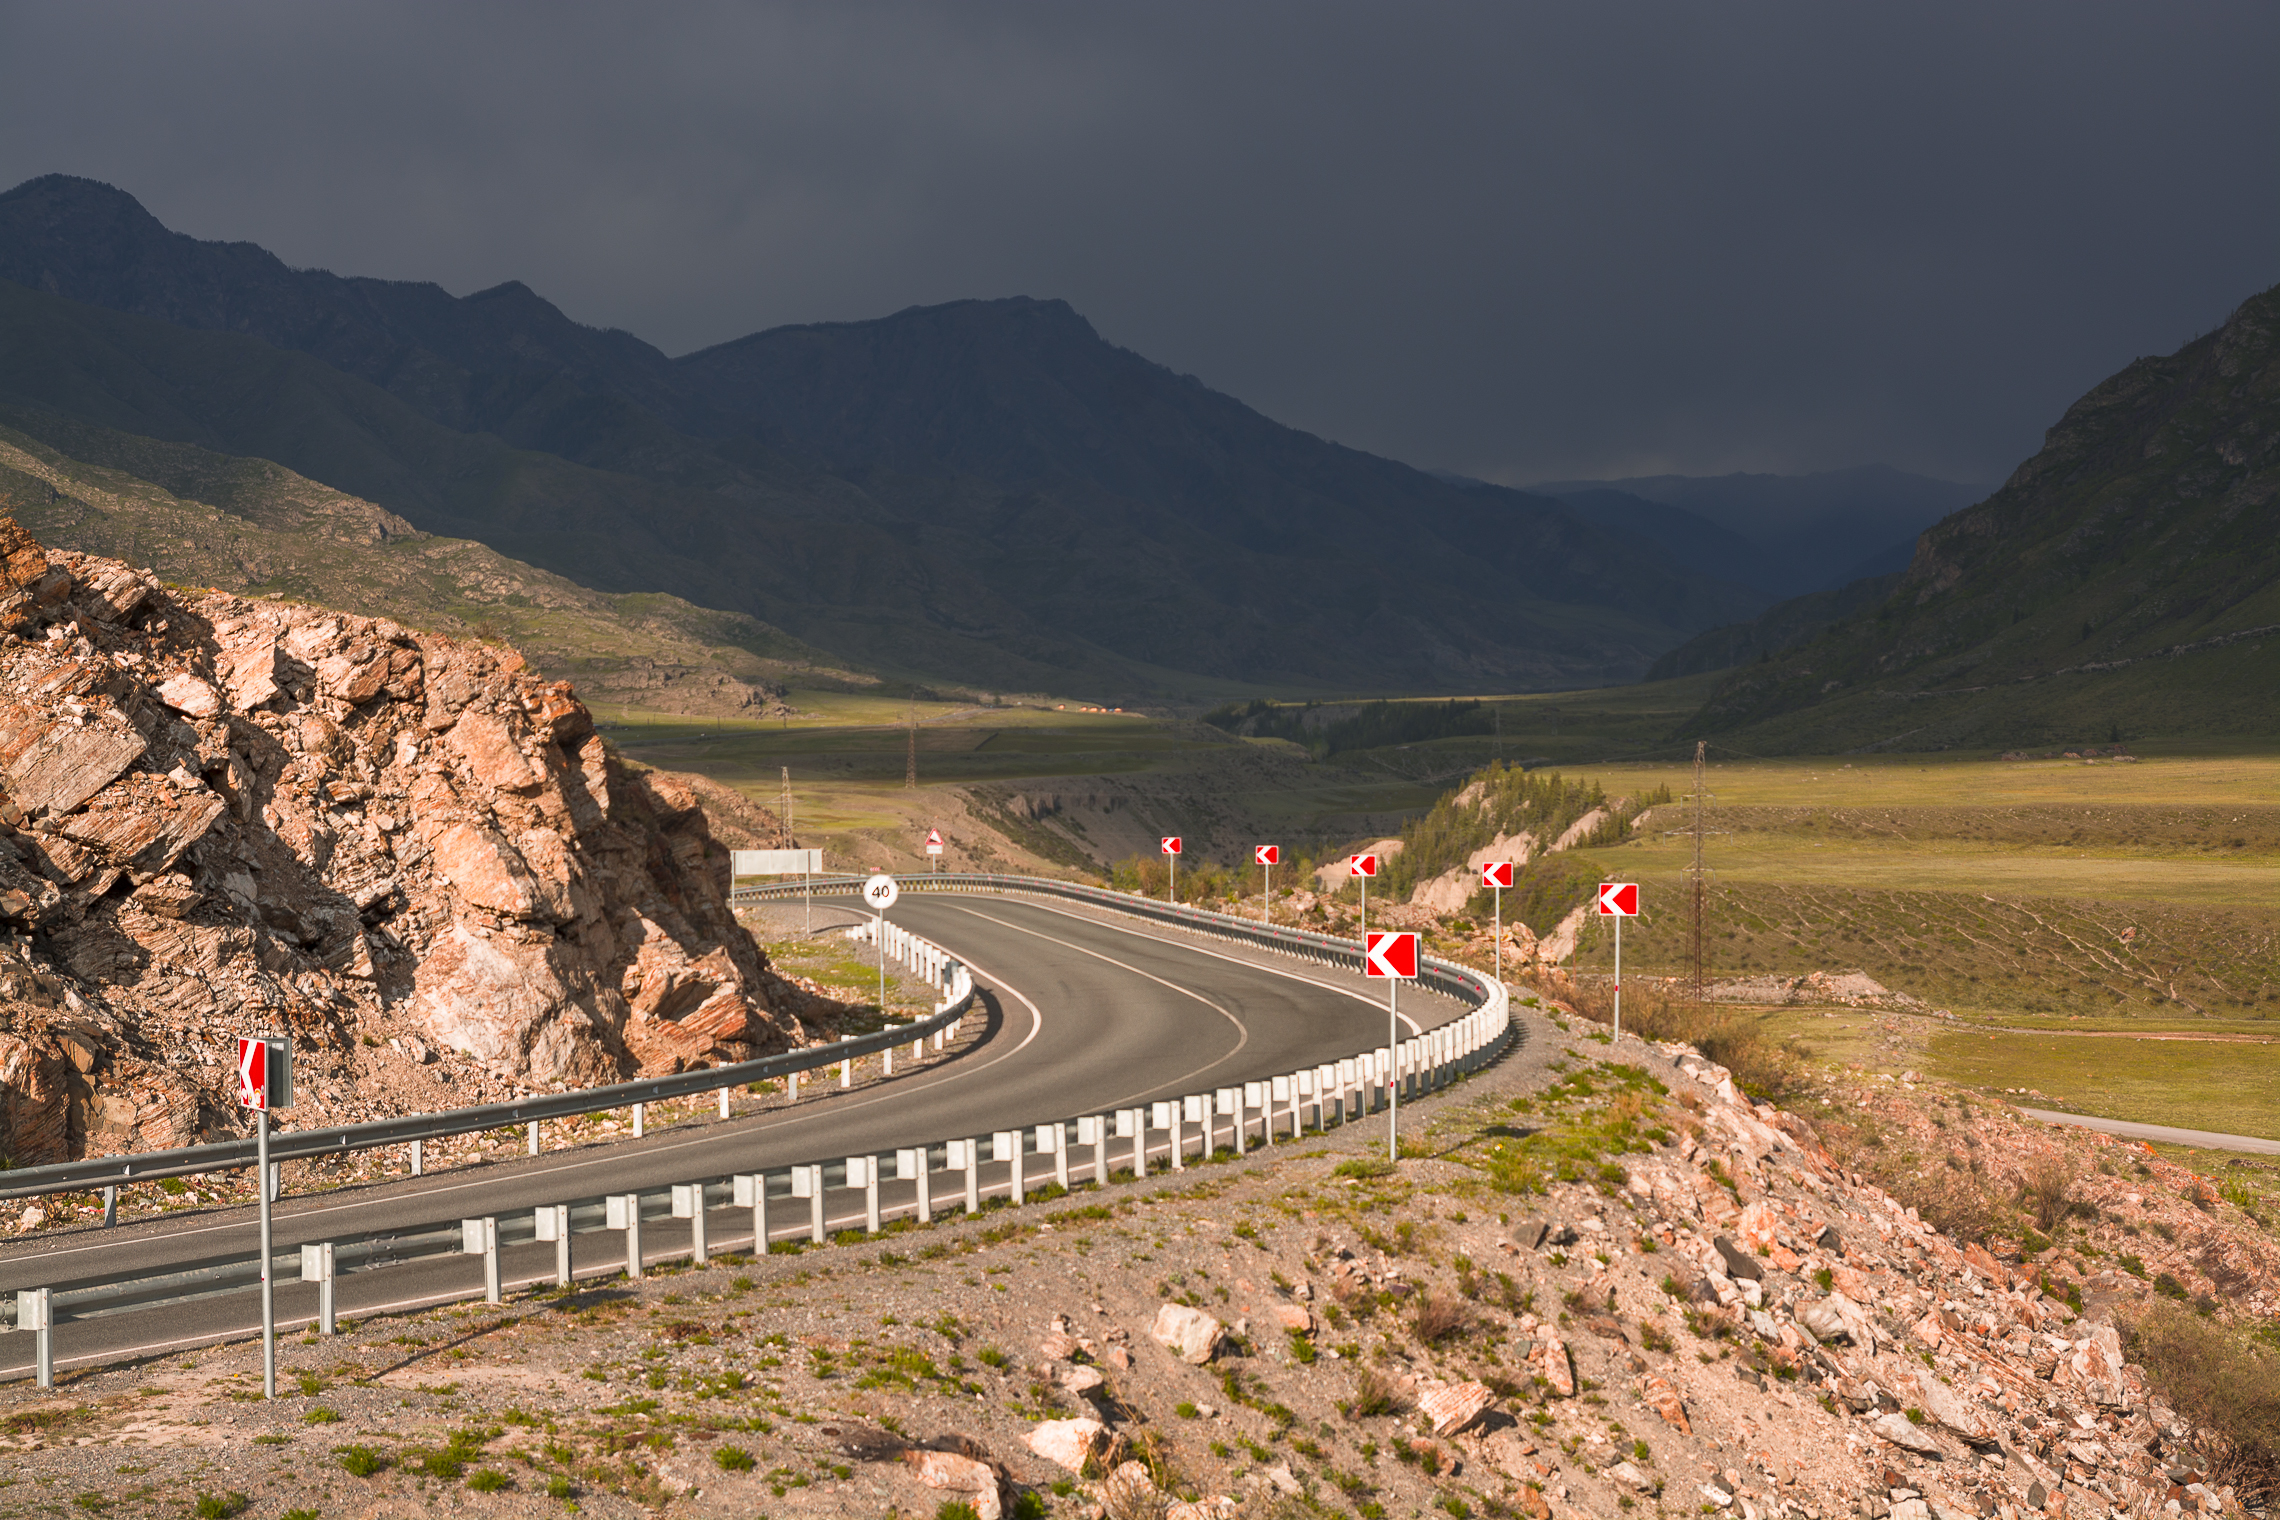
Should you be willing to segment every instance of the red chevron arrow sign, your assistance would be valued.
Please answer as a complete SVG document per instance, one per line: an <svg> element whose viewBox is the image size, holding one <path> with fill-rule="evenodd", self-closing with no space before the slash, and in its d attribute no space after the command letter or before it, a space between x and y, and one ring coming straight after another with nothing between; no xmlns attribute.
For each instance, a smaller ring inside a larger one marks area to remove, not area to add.
<svg viewBox="0 0 2280 1520"><path fill-rule="evenodd" d="M1418 976L1419 956L1418 935L1412 932L1371 931L1367 933L1365 949L1366 975L1372 978L1414 979Z"/></svg>
<svg viewBox="0 0 2280 1520"><path fill-rule="evenodd" d="M1633 917L1639 914L1639 889L1636 884L1620 883L1601 883L1598 887L1596 912L1604 916Z"/></svg>
<svg viewBox="0 0 2280 1520"><path fill-rule="evenodd" d="M1492 888L1510 888L1514 886L1515 877L1513 863L1506 861L1493 861L1482 864L1481 886Z"/></svg>

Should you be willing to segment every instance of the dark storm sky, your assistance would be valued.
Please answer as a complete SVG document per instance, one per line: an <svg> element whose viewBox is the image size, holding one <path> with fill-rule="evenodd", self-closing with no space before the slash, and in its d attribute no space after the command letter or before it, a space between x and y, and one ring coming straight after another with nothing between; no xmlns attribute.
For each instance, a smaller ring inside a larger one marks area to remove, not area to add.
<svg viewBox="0 0 2280 1520"><path fill-rule="evenodd" d="M194 236L258 241L293 263L474 289L519 277L584 322L625 327L675 354L778 323L859 318L965 296L1064 296L1115 340L1309 430L1400 458L1516 483L1553 476L1812 469L1876 461L1982 483L2000 479L2075 395L2134 356L2173 349L2280 276L2280 6L2118 4L1272 4L582 5L0 4L0 186L53 170L110 180Z"/></svg>

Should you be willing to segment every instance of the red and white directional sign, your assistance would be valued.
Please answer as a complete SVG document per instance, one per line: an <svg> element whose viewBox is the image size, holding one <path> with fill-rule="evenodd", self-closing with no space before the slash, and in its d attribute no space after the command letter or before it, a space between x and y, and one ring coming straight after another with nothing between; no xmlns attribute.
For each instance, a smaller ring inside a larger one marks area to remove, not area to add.
<svg viewBox="0 0 2280 1520"><path fill-rule="evenodd" d="M1254 847L1255 862L1267 867L1279 863L1279 845L1260 845Z"/></svg>
<svg viewBox="0 0 2280 1520"><path fill-rule="evenodd" d="M1349 857L1350 874L1355 877L1374 877L1378 872L1379 857L1375 854L1354 854Z"/></svg>
<svg viewBox="0 0 2280 1520"><path fill-rule="evenodd" d="M1514 867L1510 861L1492 861L1482 864L1481 886L1491 888L1512 888L1515 880Z"/></svg>
<svg viewBox="0 0 2280 1520"><path fill-rule="evenodd" d="M939 829L930 828L925 845L925 852L929 855L939 855L944 853L944 841Z"/></svg>
<svg viewBox="0 0 2280 1520"><path fill-rule="evenodd" d="M1412 932L1368 931L1366 938L1366 975L1372 978L1414 979L1418 976L1419 956L1418 934Z"/></svg>
<svg viewBox="0 0 2280 1520"><path fill-rule="evenodd" d="M1622 883L1601 883L1598 887L1596 913L1605 916L1631 917L1639 914L1639 888L1636 884Z"/></svg>
<svg viewBox="0 0 2280 1520"><path fill-rule="evenodd" d="M287 1108L293 1105L289 1046L282 1037L237 1037L238 1098L242 1107L259 1110Z"/></svg>
<svg viewBox="0 0 2280 1520"><path fill-rule="evenodd" d="M1182 840L1180 836L1162 836L1160 840L1160 851L1167 856L1176 856L1182 853Z"/></svg>

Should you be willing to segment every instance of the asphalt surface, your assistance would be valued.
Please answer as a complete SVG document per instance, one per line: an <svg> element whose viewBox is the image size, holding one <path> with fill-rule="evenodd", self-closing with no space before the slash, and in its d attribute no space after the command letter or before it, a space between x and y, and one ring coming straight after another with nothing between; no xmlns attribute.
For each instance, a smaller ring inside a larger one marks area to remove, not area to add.
<svg viewBox="0 0 2280 1520"><path fill-rule="evenodd" d="M786 1111L653 1133L647 1137L279 1202L274 1208L273 1247L282 1254L310 1241L378 1244L456 1219L498 1215L507 1236L527 1240L535 1207L871 1154L1144 1104L1292 1071L1387 1043L1385 982L1083 907L1015 895L912 894L888 916L967 962L982 990L983 1035L959 1058L847 1093L826 1089ZM0 1291L181 1270L197 1262L258 1253L255 1213L249 1207L56 1233L0 1250ZM61 1322L54 1335L57 1368L149 1356L259 1331L258 1295L246 1290ZM482 1283L479 1259L447 1256L345 1275L336 1283L337 1313L349 1319L463 1297ZM578 1276L615 1274L627 1265L625 1233L594 1230L573 1242ZM641 1255L650 1262L687 1255L689 1222L651 1216L667 1206L660 1197L644 1212ZM501 1271L507 1288L554 1279L555 1246L535 1243L502 1248ZM1467 1012L1458 1001L1410 987L1400 1001L1403 1037ZM753 1212L715 1205L705 1221L714 1251L750 1248ZM316 1315L316 1290L285 1269L276 1289L280 1327L296 1328ZM806 1238L812 1205L775 1191L768 1200L770 1239ZM827 1229L861 1228L867 1213L863 1191L832 1186L825 1197ZM0 1379L30 1375L32 1336L0 1338ZM965 1176L937 1170L930 1179L936 1213L963 1205ZM1029 1191L1054 1180L1053 1157L1029 1154L1023 1168ZM984 1196L1010 1191L1010 1166L998 1162L979 1169ZM908 1210L913 1184L882 1184L882 1208ZM1110 1168L1130 1166L1130 1140L1110 1142ZM1086 1178L1096 1157L1072 1144L1072 1171ZM1155 1168L1168 1164L1168 1136L1150 1133Z"/></svg>
<svg viewBox="0 0 2280 1520"><path fill-rule="evenodd" d="M2022 1107L2021 1112L2039 1121L2085 1128L2125 1138L2266 1155L2280 1155L2280 1142L2271 1139L2120 1120Z"/></svg>

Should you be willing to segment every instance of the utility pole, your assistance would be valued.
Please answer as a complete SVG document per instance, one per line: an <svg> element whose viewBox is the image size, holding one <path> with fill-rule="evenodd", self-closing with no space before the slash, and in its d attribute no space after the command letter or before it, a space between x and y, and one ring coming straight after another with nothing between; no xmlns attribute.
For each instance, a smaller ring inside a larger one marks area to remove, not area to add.
<svg viewBox="0 0 2280 1520"><path fill-rule="evenodd" d="M916 721L915 696L910 699L907 710L908 747L906 773L906 789L914 789L918 786L916 755Z"/></svg>
<svg viewBox="0 0 2280 1520"><path fill-rule="evenodd" d="M1706 869L1704 863L1706 784L1705 779L1706 741L1698 740L1694 758L1694 805L1692 862L1687 871L1690 910L1692 999L1698 1005L1704 1001L1706 993Z"/></svg>
<svg viewBox="0 0 2280 1520"><path fill-rule="evenodd" d="M792 829L793 805L789 765L781 767L782 787L780 806L780 821L783 837L783 847L792 848L797 844ZM803 934L812 934L812 876L803 860Z"/></svg>

